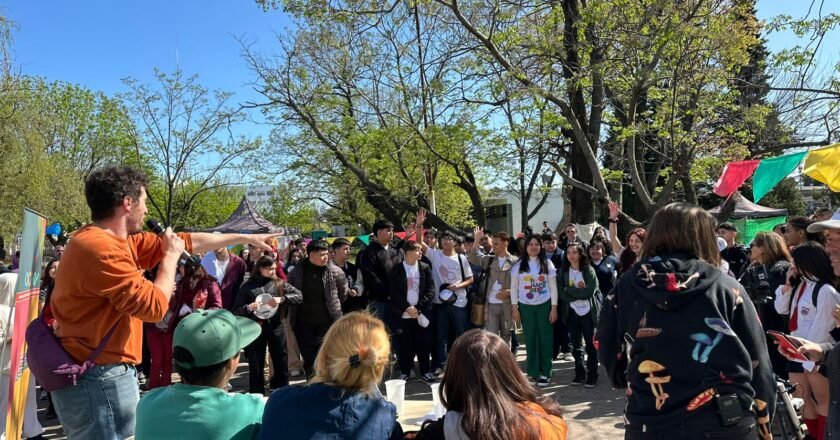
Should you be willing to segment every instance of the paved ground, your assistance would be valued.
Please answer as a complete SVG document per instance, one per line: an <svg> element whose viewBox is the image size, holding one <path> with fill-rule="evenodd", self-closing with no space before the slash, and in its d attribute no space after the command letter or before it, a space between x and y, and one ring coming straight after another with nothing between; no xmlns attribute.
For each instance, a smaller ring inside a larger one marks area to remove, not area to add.
<svg viewBox="0 0 840 440"><path fill-rule="evenodd" d="M555 372L550 385L544 392L558 400L564 410L564 416L569 426L569 439L581 440L608 439L619 439L623 437L623 432L621 415L624 402L623 392L612 390L603 379L592 389L569 385L573 377L573 361L554 361ZM422 417L432 409L432 399L430 386L422 381L413 380L408 382L406 388L406 401L400 421L406 431L418 430ZM56 419L46 420L45 412L47 404L46 400L39 400L39 418L46 430L45 437L52 439L66 439ZM247 364L242 363L231 382L235 391L247 390ZM524 366L524 347L519 350L520 365ZM302 383L301 378L293 378L293 383ZM382 392L386 393L383 385Z"/></svg>

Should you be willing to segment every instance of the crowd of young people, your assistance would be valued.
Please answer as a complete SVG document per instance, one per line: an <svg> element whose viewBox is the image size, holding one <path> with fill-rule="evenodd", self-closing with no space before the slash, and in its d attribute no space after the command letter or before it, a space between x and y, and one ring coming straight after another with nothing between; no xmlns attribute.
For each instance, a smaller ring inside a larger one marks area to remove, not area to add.
<svg viewBox="0 0 840 440"><path fill-rule="evenodd" d="M106 200L87 194L96 223L83 229L68 245L62 272L57 259L44 266L42 297L44 316L71 355L90 352L99 340L107 349L86 381L114 382L95 396L87 392L82 406L78 386L55 391L59 416L70 437L107 433L120 438L136 431L137 438L269 438L294 426L293 438L347 437L351 432L374 438L483 438L487 423L505 421L496 438L566 438L566 426L556 402L541 397L538 389L551 385L553 361L574 359L574 385L597 386L600 359L613 386L627 389L626 438L704 438L714 434L746 439L755 433L769 439L769 418L775 404L774 374L795 381L805 402L804 417L813 438L836 436L840 413L834 403L840 395L840 351L834 348L840 337L840 213L821 221L793 216L779 232L758 233L747 248L738 244L738 229L695 206L677 203L658 210L646 229L633 228L619 239L620 208L609 205L609 229L598 227L583 241L575 224L566 225L559 236L545 226L539 234L510 235L476 228L470 237L425 229L426 213L420 210L402 240L394 240L394 224L376 221L370 243L352 262L350 241L296 240L282 253L265 245L270 236L165 233L159 238L138 231L145 212L145 179L137 171L118 167L92 174L94 188L114 194ZM402 433L394 407L377 390L387 368L395 363L403 380L415 378L415 361L419 378L429 383L441 382L441 398L450 413L416 433ZM265 394L265 360L268 351L271 399L225 392L243 349L249 365L249 392ZM139 357L141 332L151 357L146 386L152 390L140 401L125 398ZM769 349L768 328L790 334L810 360L794 361L796 353ZM120 267L121 273L104 271L94 280L79 277L86 256L104 267ZM117 411L104 418L90 408L117 396ZM516 365L518 325L526 346L524 373ZM157 261L163 264L145 280L135 277L136 268L150 269ZM299 372L307 375L308 385L289 387L289 378ZM82 292L87 300L105 298L97 313L80 302ZM109 322L129 345L110 344ZM208 251L175 265L184 248L195 252ZM239 257L227 251L228 244L247 242ZM170 384L172 365L182 382ZM103 291L89 291L93 280Z"/></svg>

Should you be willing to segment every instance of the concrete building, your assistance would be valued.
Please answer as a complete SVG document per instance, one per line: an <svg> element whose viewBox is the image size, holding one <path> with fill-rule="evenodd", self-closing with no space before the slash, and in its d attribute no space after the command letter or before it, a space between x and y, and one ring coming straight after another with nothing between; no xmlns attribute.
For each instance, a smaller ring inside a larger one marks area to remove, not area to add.
<svg viewBox="0 0 840 440"><path fill-rule="evenodd" d="M277 187L268 185L262 185L260 186L251 186L246 189L246 196L253 206L267 206L275 193Z"/></svg>
<svg viewBox="0 0 840 440"><path fill-rule="evenodd" d="M499 231L506 231L514 235L524 230L526 225L521 223L521 206L520 199L515 192L504 190L494 190L485 201L487 220L486 228L494 232ZM556 188L551 190L546 201L535 216L528 223L535 232L541 232L543 221L547 221L551 229L556 229L564 213L564 204L561 188ZM528 201L528 210L532 210L540 201L542 194L537 193Z"/></svg>

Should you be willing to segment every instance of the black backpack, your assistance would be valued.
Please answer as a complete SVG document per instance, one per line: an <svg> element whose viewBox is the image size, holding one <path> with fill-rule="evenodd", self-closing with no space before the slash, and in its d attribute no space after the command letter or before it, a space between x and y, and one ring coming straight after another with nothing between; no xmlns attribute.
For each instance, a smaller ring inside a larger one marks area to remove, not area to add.
<svg viewBox="0 0 840 440"><path fill-rule="evenodd" d="M815 308L817 307L819 293L822 287L828 283L822 281L818 281L812 292L812 302ZM792 314L793 308L793 302L796 295L792 294L791 297L789 307L789 315ZM800 287L804 281L802 281L792 288L792 293L797 291Z"/></svg>

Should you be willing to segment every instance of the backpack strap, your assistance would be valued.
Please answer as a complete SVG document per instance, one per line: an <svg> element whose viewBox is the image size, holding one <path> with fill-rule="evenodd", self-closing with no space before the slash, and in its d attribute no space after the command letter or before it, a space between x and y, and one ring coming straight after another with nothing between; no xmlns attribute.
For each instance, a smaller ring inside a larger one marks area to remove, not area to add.
<svg viewBox="0 0 840 440"><path fill-rule="evenodd" d="M104 349L105 346L113 334L117 326L122 319L122 317L117 320L103 338L102 340L96 348L91 354L88 359L89 362L93 363L95 360L101 353Z"/></svg>
<svg viewBox="0 0 840 440"><path fill-rule="evenodd" d="M817 282L812 292L812 302L816 310L818 300L819 292L823 286L827 284L827 283L823 281L818 281L820 282Z"/></svg>

